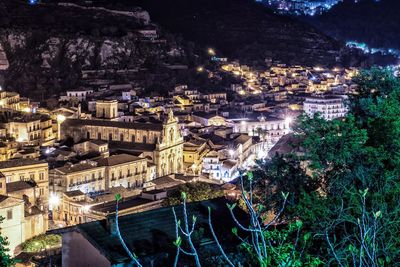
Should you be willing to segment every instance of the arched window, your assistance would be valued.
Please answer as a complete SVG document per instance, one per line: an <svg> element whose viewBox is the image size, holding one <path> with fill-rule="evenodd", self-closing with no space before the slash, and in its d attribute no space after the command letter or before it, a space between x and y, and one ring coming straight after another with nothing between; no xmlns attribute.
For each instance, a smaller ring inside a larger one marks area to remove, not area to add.
<svg viewBox="0 0 400 267"><path fill-rule="evenodd" d="M121 132L120 136L120 140L121 142L124 141L124 136Z"/></svg>
<svg viewBox="0 0 400 267"><path fill-rule="evenodd" d="M86 138L89 139L90 139L90 132L88 130Z"/></svg>
<svg viewBox="0 0 400 267"><path fill-rule="evenodd" d="M171 129L170 132L170 142L173 142L174 140L174 129Z"/></svg>
<svg viewBox="0 0 400 267"><path fill-rule="evenodd" d="M147 143L147 137L145 136L143 136L143 143Z"/></svg>
<svg viewBox="0 0 400 267"><path fill-rule="evenodd" d="M109 141L112 141L112 133L109 133Z"/></svg>
<svg viewBox="0 0 400 267"><path fill-rule="evenodd" d="M131 136L132 142L135 142L135 135L133 135Z"/></svg>

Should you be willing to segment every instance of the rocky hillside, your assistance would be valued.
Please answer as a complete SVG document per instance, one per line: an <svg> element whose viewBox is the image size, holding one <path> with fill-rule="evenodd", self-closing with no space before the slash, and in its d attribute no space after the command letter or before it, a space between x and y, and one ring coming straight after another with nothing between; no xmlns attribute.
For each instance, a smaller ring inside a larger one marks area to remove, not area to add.
<svg viewBox="0 0 400 267"><path fill-rule="evenodd" d="M0 3L0 39L8 58L10 65L6 79L7 90L15 90L35 98L42 99L46 96L82 85L82 71L99 71L106 74L99 78L124 82L132 79L150 81L149 87L157 81L163 82L163 77L154 79L154 75L163 75L168 74L168 69L164 72L160 69L176 64L193 65L193 60L187 56L186 48L176 41L173 35L166 33L156 25L151 24L149 13L139 8L132 8L128 11L113 10L102 8L91 8L68 4L42 4L31 6L19 1L5 0ZM156 36L146 36L140 31L149 29L156 32ZM136 77L127 77L126 72L131 75Z"/></svg>

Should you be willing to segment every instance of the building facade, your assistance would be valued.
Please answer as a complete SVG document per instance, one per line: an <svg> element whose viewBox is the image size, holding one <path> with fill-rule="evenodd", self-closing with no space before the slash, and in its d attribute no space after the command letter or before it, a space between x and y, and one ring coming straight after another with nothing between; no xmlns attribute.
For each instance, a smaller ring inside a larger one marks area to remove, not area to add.
<svg viewBox="0 0 400 267"><path fill-rule="evenodd" d="M71 137L78 141L83 139L87 139L91 140L96 139L110 142L110 148L118 146L119 148L143 153L143 155L156 165L156 172L157 176L162 176L174 173L181 173L183 168L183 138L180 131L177 118L171 112L161 120L149 122L126 122L106 120L86 120L74 119L66 120L62 128L62 135L65 137Z"/></svg>
<svg viewBox="0 0 400 267"><path fill-rule="evenodd" d="M317 96L313 97L307 97L303 103L304 111L308 116L312 117L317 113L326 120L330 120L338 118L345 117L348 111L348 110L345 104L345 99L340 96L322 96L320 97Z"/></svg>

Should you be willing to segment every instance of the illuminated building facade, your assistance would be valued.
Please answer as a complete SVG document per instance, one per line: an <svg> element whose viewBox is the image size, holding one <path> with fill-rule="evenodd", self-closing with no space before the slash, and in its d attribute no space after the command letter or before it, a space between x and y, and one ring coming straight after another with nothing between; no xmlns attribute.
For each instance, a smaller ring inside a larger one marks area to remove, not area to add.
<svg viewBox="0 0 400 267"><path fill-rule="evenodd" d="M72 137L77 141L84 139L94 140L97 139L111 142L110 146L119 147L119 148L143 153L143 156L147 158L156 165L156 176L162 176L175 173L181 173L183 169L183 138L180 131L177 118L171 112L160 120L154 120L147 122L128 122L105 120L84 120L74 119L66 120L62 128L64 138L68 136Z"/></svg>
<svg viewBox="0 0 400 267"><path fill-rule="evenodd" d="M304 110L307 115L311 117L318 113L322 117L326 120L330 120L338 118L345 117L348 111L347 107L346 107L344 98L340 96L316 96L314 97L307 97L304 103Z"/></svg>

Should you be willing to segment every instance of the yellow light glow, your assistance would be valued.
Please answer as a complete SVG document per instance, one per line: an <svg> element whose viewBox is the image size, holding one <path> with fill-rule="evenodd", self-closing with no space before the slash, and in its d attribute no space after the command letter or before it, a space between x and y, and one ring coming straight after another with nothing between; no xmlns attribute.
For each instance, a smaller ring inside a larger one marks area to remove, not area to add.
<svg viewBox="0 0 400 267"><path fill-rule="evenodd" d="M64 122L66 119L67 118L63 115L59 114L58 116L57 114L57 122L60 123Z"/></svg>
<svg viewBox="0 0 400 267"><path fill-rule="evenodd" d="M216 53L214 49L213 48L209 48L208 50L208 54L212 56L215 56Z"/></svg>
<svg viewBox="0 0 400 267"><path fill-rule="evenodd" d="M200 66L197 68L198 73L199 72L203 72L204 70L204 68Z"/></svg>
<svg viewBox="0 0 400 267"><path fill-rule="evenodd" d="M32 112L31 111L31 108L27 107L25 107L25 109L24 107L22 111L28 113Z"/></svg>

